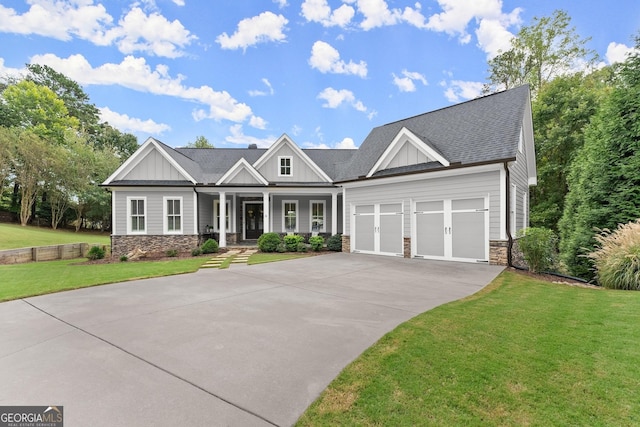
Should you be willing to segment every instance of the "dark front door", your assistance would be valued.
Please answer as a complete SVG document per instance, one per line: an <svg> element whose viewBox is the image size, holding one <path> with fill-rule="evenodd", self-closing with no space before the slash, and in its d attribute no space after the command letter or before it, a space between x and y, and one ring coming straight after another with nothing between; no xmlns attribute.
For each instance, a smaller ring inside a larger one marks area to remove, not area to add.
<svg viewBox="0 0 640 427"><path fill-rule="evenodd" d="M246 203L244 211L245 225L245 239L251 240L256 239L263 234L264 227L263 226L263 203Z"/></svg>

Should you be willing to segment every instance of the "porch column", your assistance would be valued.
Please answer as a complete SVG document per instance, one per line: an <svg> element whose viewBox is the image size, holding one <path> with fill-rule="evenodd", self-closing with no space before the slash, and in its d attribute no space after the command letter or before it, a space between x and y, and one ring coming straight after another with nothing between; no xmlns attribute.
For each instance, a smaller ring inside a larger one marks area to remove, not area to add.
<svg viewBox="0 0 640 427"><path fill-rule="evenodd" d="M269 211L270 213L269 196L269 192L263 192L263 233L271 232L270 231L270 218Z"/></svg>
<svg viewBox="0 0 640 427"><path fill-rule="evenodd" d="M226 192L220 192L219 195L220 200L219 201L219 243L218 241L220 247L227 247L226 238Z"/></svg>
<svg viewBox="0 0 640 427"><path fill-rule="evenodd" d="M331 211L332 219L331 234L335 236L338 232L338 196L337 192L334 191L332 194L332 204Z"/></svg>

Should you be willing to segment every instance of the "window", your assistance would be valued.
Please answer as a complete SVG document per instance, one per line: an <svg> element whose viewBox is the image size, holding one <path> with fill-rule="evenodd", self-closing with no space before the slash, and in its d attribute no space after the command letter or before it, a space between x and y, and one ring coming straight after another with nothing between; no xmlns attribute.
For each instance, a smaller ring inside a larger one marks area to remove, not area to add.
<svg viewBox="0 0 640 427"><path fill-rule="evenodd" d="M181 210L182 200L181 198L164 198L165 210L165 233L181 233L182 229L182 214Z"/></svg>
<svg viewBox="0 0 640 427"><path fill-rule="evenodd" d="M219 232L220 230L220 201L215 199L214 204L214 231ZM230 217L231 205L230 200L226 200L225 207L226 205L225 219L225 223L226 231L229 232L231 231L230 225L231 225L230 221Z"/></svg>
<svg viewBox="0 0 640 427"><path fill-rule="evenodd" d="M279 157L279 171L278 176L292 176L292 157L288 156L286 157Z"/></svg>
<svg viewBox="0 0 640 427"><path fill-rule="evenodd" d="M297 215L297 201L288 201L284 200L283 203L283 230L287 232L298 232Z"/></svg>
<svg viewBox="0 0 640 427"><path fill-rule="evenodd" d="M311 216L310 220L312 232L325 232L325 201L310 201L310 212Z"/></svg>
<svg viewBox="0 0 640 427"><path fill-rule="evenodd" d="M142 234L146 232L146 221L145 210L146 198L128 198L128 231L133 234Z"/></svg>

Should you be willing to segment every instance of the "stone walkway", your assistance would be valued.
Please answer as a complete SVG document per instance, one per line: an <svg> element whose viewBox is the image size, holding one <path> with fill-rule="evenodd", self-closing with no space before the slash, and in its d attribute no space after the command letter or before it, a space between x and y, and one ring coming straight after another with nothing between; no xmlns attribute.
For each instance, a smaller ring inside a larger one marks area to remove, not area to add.
<svg viewBox="0 0 640 427"><path fill-rule="evenodd" d="M231 264L246 264L250 256L257 252L257 249L232 249L224 253L219 254L212 258L203 265L202 268L219 268L226 260L231 259Z"/></svg>

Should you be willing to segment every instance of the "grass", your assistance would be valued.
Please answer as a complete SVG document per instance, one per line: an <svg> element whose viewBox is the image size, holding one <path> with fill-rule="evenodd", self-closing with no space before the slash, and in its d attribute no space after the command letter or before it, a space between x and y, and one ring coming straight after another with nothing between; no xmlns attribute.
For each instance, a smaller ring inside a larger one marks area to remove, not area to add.
<svg viewBox="0 0 640 427"><path fill-rule="evenodd" d="M0 265L0 301L4 301L55 292L92 286L138 279L171 275L193 272L197 271L204 261L203 258L196 257L183 260L136 262L123 262L107 264L81 264L79 260L70 260L4 265Z"/></svg>
<svg viewBox="0 0 640 427"><path fill-rule="evenodd" d="M262 253L258 252L250 256L248 261L248 265L252 265L273 262L282 261L301 258L312 256L312 254L308 253Z"/></svg>
<svg viewBox="0 0 640 427"><path fill-rule="evenodd" d="M92 244L99 244L106 245L110 244L110 238L108 234L87 232L75 232L67 230L52 230L52 229L29 226L23 227L19 225L15 224L0 223L0 250L13 249L38 246L46 246L73 243L80 243L84 242Z"/></svg>
<svg viewBox="0 0 640 427"><path fill-rule="evenodd" d="M505 271L484 291L467 299L445 305L418 316L389 333L346 368L311 406L297 423L302 426L366 425L465 425L474 426L497 425L585 425L596 426L640 424L640 402L637 392L640 387L640 293L580 288L543 282L521 275Z"/></svg>

